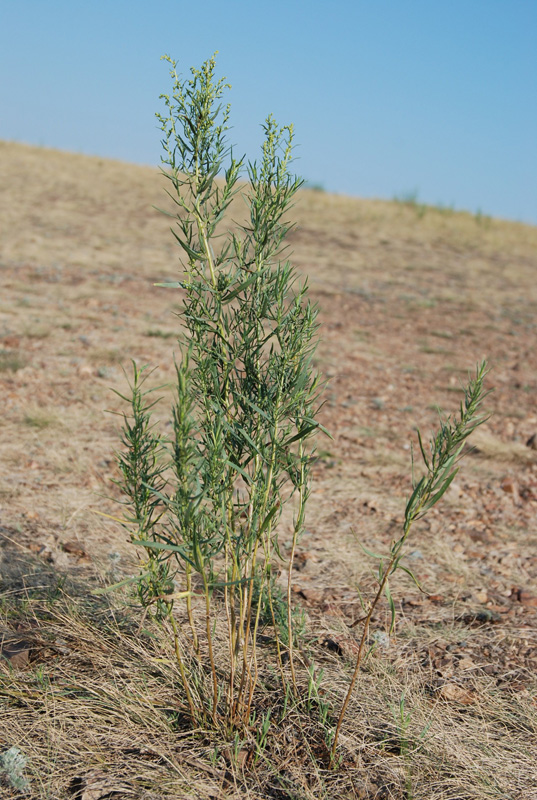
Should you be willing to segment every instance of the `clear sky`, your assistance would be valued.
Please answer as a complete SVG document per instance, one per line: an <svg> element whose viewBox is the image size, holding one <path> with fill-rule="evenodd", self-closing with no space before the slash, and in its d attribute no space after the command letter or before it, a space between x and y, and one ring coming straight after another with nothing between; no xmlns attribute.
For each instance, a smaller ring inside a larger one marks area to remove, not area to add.
<svg viewBox="0 0 537 800"><path fill-rule="evenodd" d="M0 0L0 138L148 164L159 163L160 136L153 113L161 107L157 96L171 87L167 66L159 57L168 52L186 73L218 50L218 71L232 82L232 142L250 158L256 157L261 140L260 124L270 111L280 123L294 122L298 144L296 171L312 183L320 184L330 191L366 197L390 198L417 192L420 200L537 224L537 0L232 0Z"/></svg>

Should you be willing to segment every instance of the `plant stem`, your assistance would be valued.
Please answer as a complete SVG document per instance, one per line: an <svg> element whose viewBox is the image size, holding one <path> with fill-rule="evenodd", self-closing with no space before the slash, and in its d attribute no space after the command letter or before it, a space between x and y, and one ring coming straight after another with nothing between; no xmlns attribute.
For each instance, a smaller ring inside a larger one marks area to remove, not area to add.
<svg viewBox="0 0 537 800"><path fill-rule="evenodd" d="M386 593L391 606L393 627L395 619L395 609L388 585L389 577L400 567L417 583L409 568L400 566L402 551L415 521L423 517L440 499L448 489L458 471L457 462L461 455L464 444L469 435L487 419L478 415L479 407L488 393L483 390L483 382L487 372L486 362L477 366L475 378L470 380L465 390L465 397L460 407L459 421L451 419L441 420L440 430L430 442L430 455L426 453L419 430L418 435L420 449L427 473L414 485L412 494L406 506L402 537L392 544L387 566L383 568L382 559L379 570L379 586L365 618L355 666L337 722L330 754L332 764L335 764L335 757L341 726L355 686L362 661L372 616L383 594Z"/></svg>
<svg viewBox="0 0 537 800"><path fill-rule="evenodd" d="M338 742L339 732L351 698L356 682L362 661L365 644L367 640L370 622L375 609L383 593L396 557L394 556L389 563L370 608L365 618L357 656L356 663L353 673L338 719L331 750L331 759L334 760Z"/></svg>
<svg viewBox="0 0 537 800"><path fill-rule="evenodd" d="M185 567L186 585L186 589L188 593L186 600L187 613L192 636L192 644L199 661L200 654L199 643L196 629L193 617L191 597L192 595L192 567L188 562Z"/></svg>
<svg viewBox="0 0 537 800"><path fill-rule="evenodd" d="M213 687L212 720L216 726L216 718L218 698L218 683L212 643L211 616L210 591L205 573L202 573L204 586L205 606L206 632Z"/></svg>
<svg viewBox="0 0 537 800"><path fill-rule="evenodd" d="M173 613L173 606L170 604L169 609L168 618L173 630L175 654L186 695L190 710L191 719L194 724L197 722L197 715L190 691L188 682L180 650L179 637L178 630Z"/></svg>

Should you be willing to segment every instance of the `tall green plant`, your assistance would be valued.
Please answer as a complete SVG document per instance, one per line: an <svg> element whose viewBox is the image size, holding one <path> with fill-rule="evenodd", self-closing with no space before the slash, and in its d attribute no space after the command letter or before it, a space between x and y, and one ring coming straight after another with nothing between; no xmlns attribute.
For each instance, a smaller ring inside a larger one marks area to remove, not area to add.
<svg viewBox="0 0 537 800"><path fill-rule="evenodd" d="M302 181L290 173L293 126L279 127L270 115L263 124L264 140L260 162L236 161L226 139L229 106L221 105L228 84L215 78L214 56L183 80L171 58L165 57L171 68L172 92L163 98L166 112L157 115L163 135L163 171L174 206L172 232L182 252L182 279L166 286L182 290L181 360L177 363L172 435L165 441L152 422L153 400L144 384L146 374L135 366L128 400L131 415L124 415L123 452L118 457L123 492L130 512L123 521L145 558L137 580L140 601L170 627L185 697L184 709L192 724L223 726L237 737L251 719L258 678L257 634L271 618L280 676L286 698L299 695L295 664L291 580L296 545L304 526L309 489L312 437L322 427L317 419L321 386L311 363L316 344L317 310L308 299L306 283L298 285L295 270L283 256L285 237L291 227L285 216ZM413 524L440 500L454 478L466 438L484 420L479 415L487 366L482 364L467 385L459 417L444 419L428 450L419 438L425 473L415 484L406 508L401 536L379 560L378 589L365 614L356 663L336 724L330 732L330 762L336 765L339 733L367 651L371 617L383 594L395 613L388 580L399 569L409 571L400 561ZM278 544L277 529L284 505L294 499L293 537L287 553ZM247 222L226 224L226 211L239 191L246 204ZM312 671L307 685L309 702L315 689L322 724L327 728L329 706L320 700ZM288 571L286 603L273 579L276 561ZM270 719L264 715L259 742L265 743ZM226 653L220 648L222 621ZM244 168L247 182L237 183ZM183 613L178 613L177 602L184 603Z"/></svg>
<svg viewBox="0 0 537 800"><path fill-rule="evenodd" d="M133 540L149 553L144 572L180 583L185 600L191 648L183 653L176 625L173 590L153 590L147 599L166 603L193 723L222 720L231 725L248 723L258 678L257 633L263 608L271 608L281 679L296 687L290 602L284 636L280 636L273 602L271 572L274 559L284 561L290 577L296 544L303 527L309 490L310 439L317 429L320 385L312 366L318 312L308 299L306 283L299 285L292 265L282 258L284 238L291 227L284 217L302 180L290 174L293 126L279 127L270 115L263 124L264 140L260 162L246 163L247 185L237 184L245 159L236 160L225 139L230 109L221 102L228 84L215 78L214 56L183 80L174 62L167 55L173 84L171 95L162 95L166 112L157 115L163 135L163 174L169 183L168 195L175 204L173 234L181 249L183 275L177 283L165 285L183 290L181 360L177 367L176 399L173 409L173 437L167 448L171 476L163 486L162 472L151 460L159 444L149 424L150 406L143 404L136 379L132 399L133 429L140 431L147 447L134 450L129 434L124 437L127 452L120 461L137 528ZM295 497L293 540L289 553L282 552L275 531L284 505ZM216 605L225 608L227 639L227 673L224 680L215 650ZM225 212L239 189L247 207L247 223L230 228L223 225ZM149 452L147 478L133 484L130 464ZM194 605L194 590L202 595L203 624ZM208 673L210 689L206 690L203 675Z"/></svg>

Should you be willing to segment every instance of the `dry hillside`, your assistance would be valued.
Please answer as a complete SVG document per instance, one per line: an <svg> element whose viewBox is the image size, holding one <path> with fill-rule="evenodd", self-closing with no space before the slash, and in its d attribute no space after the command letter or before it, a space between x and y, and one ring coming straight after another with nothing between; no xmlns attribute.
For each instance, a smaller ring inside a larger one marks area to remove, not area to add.
<svg viewBox="0 0 537 800"><path fill-rule="evenodd" d="M137 558L119 525L95 512L117 514L114 451L118 446L118 418L106 412L122 408L112 389L124 391L129 360L156 366L155 385L173 381L180 292L153 286L178 277L179 254L166 218L152 207L166 205L162 176L151 168L0 142L0 649L0 752L16 745L29 759L25 772L31 797L247 798L486 798L528 800L537 796L537 227L409 203L368 201L304 189L294 210L298 224L289 237L293 257L320 308L321 330L316 365L329 380L321 420L334 439L319 439L307 528L298 554L294 595L306 612L308 645L324 671L330 693L343 695L356 642L348 623L360 615L359 590L366 599L374 586L371 563L361 547L385 550L399 530L410 485L411 442L435 428L439 408L456 412L466 376L485 357L490 363L488 421L473 437L474 448L442 503L413 532L407 561L428 594L422 594L403 572L392 587L399 613L396 636L386 637L386 608L374 618L379 646L363 672L343 734L344 760L340 771L330 771L313 758L295 720L283 721L260 762L233 756L204 737L176 729L171 718L177 677L156 626L148 643L135 634L141 616L130 597L92 601L90 590L134 571ZM404 733L397 715L403 690L410 722ZM0 797L20 796L8 783L0 769ZM280 537L284 545L289 533L284 520ZM243 213L238 199L231 216Z"/></svg>

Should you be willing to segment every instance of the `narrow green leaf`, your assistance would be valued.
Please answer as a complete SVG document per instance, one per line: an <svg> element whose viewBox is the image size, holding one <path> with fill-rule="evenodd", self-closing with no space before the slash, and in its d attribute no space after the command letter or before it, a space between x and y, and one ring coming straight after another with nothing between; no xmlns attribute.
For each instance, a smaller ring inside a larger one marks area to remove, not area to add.
<svg viewBox="0 0 537 800"><path fill-rule="evenodd" d="M253 577L245 576L245 577L232 581L214 581L207 584L212 588L222 588L235 586L240 585L245 585L252 582L254 579Z"/></svg>
<svg viewBox="0 0 537 800"><path fill-rule="evenodd" d="M224 305L229 303L250 285L261 276L263 271L259 271L251 274L250 277L233 290L222 297L222 304Z"/></svg>
<svg viewBox="0 0 537 800"><path fill-rule="evenodd" d="M265 518L259 530L259 536L261 536L269 526L271 521L281 505L278 501L272 508Z"/></svg>
<svg viewBox="0 0 537 800"><path fill-rule="evenodd" d="M419 445L423 460L428 470L430 470L428 455L426 454L422 439L421 433L419 428L417 432Z"/></svg>
<svg viewBox="0 0 537 800"><path fill-rule="evenodd" d="M241 395L241 402L245 403L265 419L269 422L271 422L270 417L257 405L245 395Z"/></svg>
<svg viewBox="0 0 537 800"><path fill-rule="evenodd" d="M238 432L241 437L245 439L255 452L257 454L262 457L262 455L257 445L243 427L238 425L234 426L229 425L228 423L224 423L225 429L236 436Z"/></svg>
<svg viewBox="0 0 537 800"><path fill-rule="evenodd" d="M316 423L316 427L328 437L329 439L334 440L334 438L330 432L321 424L320 423Z"/></svg>
<svg viewBox="0 0 537 800"><path fill-rule="evenodd" d="M419 498L426 483L426 478L422 477L419 481L415 487L413 492L407 503L405 511L405 517L409 517L413 509L417 499Z"/></svg>
<svg viewBox="0 0 537 800"><path fill-rule="evenodd" d="M369 556L376 559L384 560L386 558L386 554L382 555L375 553L364 546L363 544L359 543L360 546L363 551Z"/></svg>
<svg viewBox="0 0 537 800"><path fill-rule="evenodd" d="M171 218L176 219L178 214L169 212L159 207L155 206L153 206L154 209L160 213ZM174 197L173 199L177 204L177 202ZM168 191L167 194L169 194Z"/></svg>
<svg viewBox="0 0 537 800"><path fill-rule="evenodd" d="M191 258L195 261L199 261L204 259L205 255L203 252L197 251L190 247L186 241L179 236L173 228L170 229L176 240L179 244Z"/></svg>
<svg viewBox="0 0 537 800"><path fill-rule="evenodd" d="M241 475L249 486L251 483L251 476L240 466L229 459L227 459L225 463L230 467Z"/></svg>
<svg viewBox="0 0 537 800"><path fill-rule="evenodd" d="M150 575L149 570L139 575L130 577L122 580L112 585L102 588L95 589L91 591L91 595L102 595L110 592L125 586L139 581Z"/></svg>
<svg viewBox="0 0 537 800"><path fill-rule="evenodd" d="M389 630L389 634L392 634L395 626L396 614L395 604L390 590L388 582L386 582L385 587L385 594L389 604L391 616L391 620Z"/></svg>
<svg viewBox="0 0 537 800"><path fill-rule="evenodd" d="M286 447L290 444L294 442L302 439L308 436L311 432L319 427L318 422L313 424L307 425L299 430L295 435L285 441L282 447Z"/></svg>
<svg viewBox="0 0 537 800"><path fill-rule="evenodd" d="M144 539L132 539L133 544L142 546L146 548L163 551L176 552L184 556L186 548L184 546L180 546L167 543Z"/></svg>
<svg viewBox="0 0 537 800"><path fill-rule="evenodd" d="M445 493L451 484L458 472L458 469L455 469L445 480L440 490L433 495L424 505L422 510L423 512L427 511L435 505L438 501Z"/></svg>
<svg viewBox="0 0 537 800"><path fill-rule="evenodd" d="M405 566L399 565L399 569L406 573L407 573L421 593L428 595L428 593L422 587L417 579L413 573L409 568Z"/></svg>

